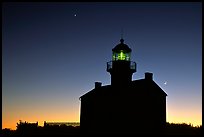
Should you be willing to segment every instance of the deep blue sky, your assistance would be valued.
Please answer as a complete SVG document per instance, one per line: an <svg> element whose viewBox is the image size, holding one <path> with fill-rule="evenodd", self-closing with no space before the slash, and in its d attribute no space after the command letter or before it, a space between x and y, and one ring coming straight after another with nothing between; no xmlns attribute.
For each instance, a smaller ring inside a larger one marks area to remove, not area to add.
<svg viewBox="0 0 204 137"><path fill-rule="evenodd" d="M183 122L196 124L201 124L202 116L202 87L201 83L202 53L202 3L138 3L133 3L3 3L2 18L2 79L2 113L3 127L15 127L16 122L20 119L30 121L79 121L79 112L80 104L79 97L93 88L95 81L100 81L105 85L110 84L110 76L106 70L106 62L111 60L112 48L118 44L121 37L121 29L123 29L123 37L126 43L132 50L132 56L131 60L137 62L137 72L133 75L133 79L137 79L144 78L144 73L148 71L154 73L154 81L168 94L167 99L167 121L172 122Z"/></svg>

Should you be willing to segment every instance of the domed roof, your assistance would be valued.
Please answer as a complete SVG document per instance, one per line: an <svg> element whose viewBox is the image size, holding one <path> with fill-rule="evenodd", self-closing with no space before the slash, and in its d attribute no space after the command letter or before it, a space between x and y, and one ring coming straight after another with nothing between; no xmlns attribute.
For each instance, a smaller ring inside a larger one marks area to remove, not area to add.
<svg viewBox="0 0 204 137"><path fill-rule="evenodd" d="M124 44L124 40L122 38L120 41L121 43L115 46L112 50L114 52L120 52L122 50L127 52L131 52L131 49L127 46L129 45Z"/></svg>

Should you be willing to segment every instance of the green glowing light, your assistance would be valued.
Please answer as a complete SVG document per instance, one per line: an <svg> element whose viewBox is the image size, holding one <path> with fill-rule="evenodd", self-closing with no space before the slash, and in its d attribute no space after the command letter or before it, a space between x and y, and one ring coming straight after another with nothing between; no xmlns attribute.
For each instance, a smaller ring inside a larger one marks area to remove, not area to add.
<svg viewBox="0 0 204 137"><path fill-rule="evenodd" d="M125 60L126 58L126 54L123 53L123 51L121 51L118 56L118 60Z"/></svg>
<svg viewBox="0 0 204 137"><path fill-rule="evenodd" d="M121 56L121 60L125 60L125 54L124 56L123 52L120 53Z"/></svg>
<svg viewBox="0 0 204 137"><path fill-rule="evenodd" d="M116 61L117 60L124 60L129 61L130 59L130 53L126 53L122 50L119 52L114 52L112 55L112 59Z"/></svg>

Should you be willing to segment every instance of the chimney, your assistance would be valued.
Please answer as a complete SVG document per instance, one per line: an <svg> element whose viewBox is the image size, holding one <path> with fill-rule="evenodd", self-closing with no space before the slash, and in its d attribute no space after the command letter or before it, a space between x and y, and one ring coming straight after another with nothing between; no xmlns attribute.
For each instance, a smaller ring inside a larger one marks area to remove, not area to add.
<svg viewBox="0 0 204 137"><path fill-rule="evenodd" d="M145 74L145 79L148 80L153 80L153 73L147 72Z"/></svg>
<svg viewBox="0 0 204 137"><path fill-rule="evenodd" d="M95 89L97 89L101 87L102 83L100 82L95 82Z"/></svg>

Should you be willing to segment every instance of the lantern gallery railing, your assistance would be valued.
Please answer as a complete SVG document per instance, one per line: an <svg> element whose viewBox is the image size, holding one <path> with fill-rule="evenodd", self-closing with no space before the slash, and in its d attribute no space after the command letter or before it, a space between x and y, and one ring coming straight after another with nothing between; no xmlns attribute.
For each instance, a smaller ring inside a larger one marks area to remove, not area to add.
<svg viewBox="0 0 204 137"><path fill-rule="evenodd" d="M136 62L130 61L130 66L129 66L131 71L136 72ZM108 63L107 61L107 71L110 72L113 68L113 61L109 61Z"/></svg>

